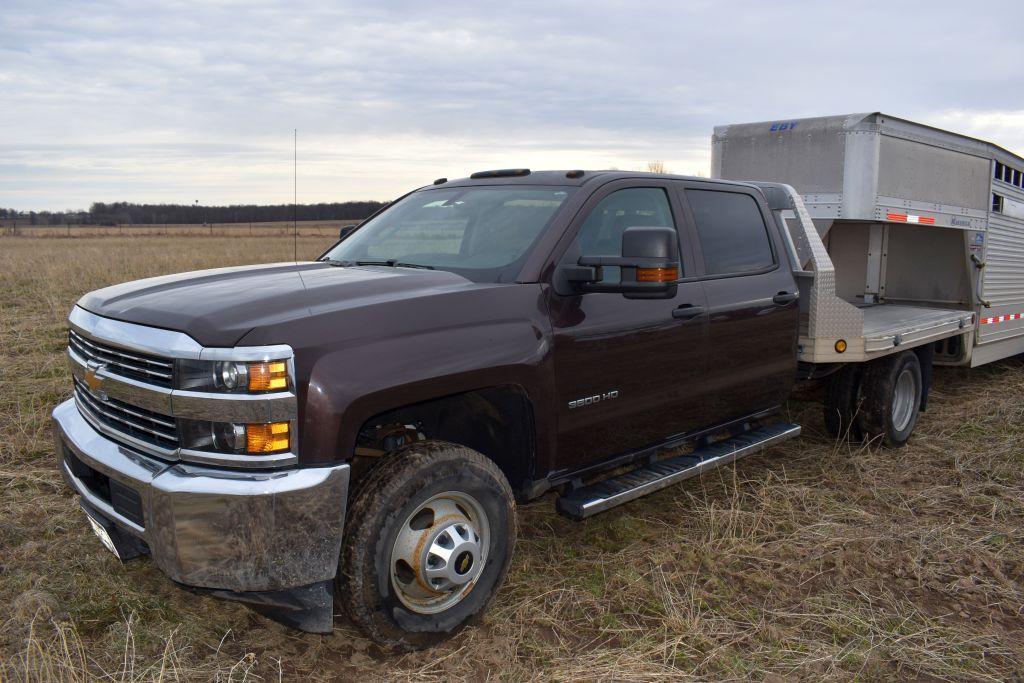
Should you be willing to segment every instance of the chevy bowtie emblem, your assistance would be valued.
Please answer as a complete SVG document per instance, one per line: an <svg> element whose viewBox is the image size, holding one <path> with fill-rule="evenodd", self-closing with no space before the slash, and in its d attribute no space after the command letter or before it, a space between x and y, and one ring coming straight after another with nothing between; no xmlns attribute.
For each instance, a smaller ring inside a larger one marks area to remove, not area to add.
<svg viewBox="0 0 1024 683"><path fill-rule="evenodd" d="M101 393L100 390L103 384L103 378L96 373L105 366L91 362L90 362L85 373L85 382L92 393Z"/></svg>

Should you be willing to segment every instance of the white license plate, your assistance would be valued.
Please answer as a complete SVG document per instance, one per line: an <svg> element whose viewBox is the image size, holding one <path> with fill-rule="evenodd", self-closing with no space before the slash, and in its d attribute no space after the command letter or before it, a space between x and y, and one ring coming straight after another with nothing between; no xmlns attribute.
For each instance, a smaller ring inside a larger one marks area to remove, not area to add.
<svg viewBox="0 0 1024 683"><path fill-rule="evenodd" d="M88 513L86 513L86 516L92 529L103 545L119 559L121 559L119 554L107 530Z"/></svg>

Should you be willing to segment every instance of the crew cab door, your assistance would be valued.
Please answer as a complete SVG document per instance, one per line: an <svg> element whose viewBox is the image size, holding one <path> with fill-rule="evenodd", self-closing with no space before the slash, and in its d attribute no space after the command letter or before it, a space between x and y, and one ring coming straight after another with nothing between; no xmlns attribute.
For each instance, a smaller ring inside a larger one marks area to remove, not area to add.
<svg viewBox="0 0 1024 683"><path fill-rule="evenodd" d="M660 442L670 436L698 428L704 420L703 408L707 326L703 285L697 281L680 282L674 298L653 300L624 298L622 294L597 292L563 295L548 287L548 306L553 330L556 404L558 421L556 471L575 470L608 458ZM620 256L623 231L634 226L681 227L681 208L670 181L644 180L621 180L602 187L588 199L568 229L571 242L558 262L576 264L581 256ZM691 240L684 234L679 235L683 279L695 264ZM618 268L604 267L604 282L618 281Z"/></svg>
<svg viewBox="0 0 1024 683"><path fill-rule="evenodd" d="M706 388L706 417L709 426L737 419L778 406L786 400L795 379L799 308L797 298L797 287L786 258L782 238L763 198L757 190L741 186L692 181L677 183L679 198L686 210L691 236L707 299L709 318Z"/></svg>

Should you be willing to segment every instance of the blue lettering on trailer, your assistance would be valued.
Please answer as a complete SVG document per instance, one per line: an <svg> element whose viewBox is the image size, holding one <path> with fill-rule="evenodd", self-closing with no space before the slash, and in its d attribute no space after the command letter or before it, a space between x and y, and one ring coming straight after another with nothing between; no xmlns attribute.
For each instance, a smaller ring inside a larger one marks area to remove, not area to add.
<svg viewBox="0 0 1024 683"><path fill-rule="evenodd" d="M795 120L790 122L781 122L773 123L770 128L770 132L780 132L790 130L794 130L798 124Z"/></svg>

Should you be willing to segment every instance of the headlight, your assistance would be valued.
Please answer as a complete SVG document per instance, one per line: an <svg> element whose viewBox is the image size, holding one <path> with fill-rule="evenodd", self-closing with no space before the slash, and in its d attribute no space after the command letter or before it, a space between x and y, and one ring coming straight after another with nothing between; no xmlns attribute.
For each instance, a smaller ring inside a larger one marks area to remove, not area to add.
<svg viewBox="0 0 1024 683"><path fill-rule="evenodd" d="M288 363L282 359L263 362L212 361L179 360L177 387L183 390L240 393L252 393L287 390L291 382L288 372Z"/></svg>
<svg viewBox="0 0 1024 683"><path fill-rule="evenodd" d="M248 365L244 363L240 363L225 361L215 363L213 371L214 375L214 382L221 388L231 391L248 386Z"/></svg>
<svg viewBox="0 0 1024 683"><path fill-rule="evenodd" d="M290 424L285 422L247 424L180 419L180 446L185 449L221 453L250 454L269 454L289 451L291 444Z"/></svg>

